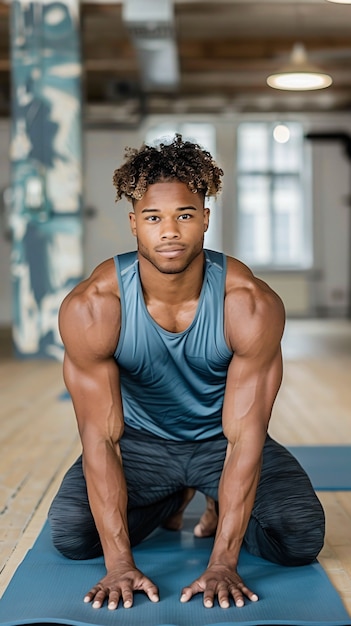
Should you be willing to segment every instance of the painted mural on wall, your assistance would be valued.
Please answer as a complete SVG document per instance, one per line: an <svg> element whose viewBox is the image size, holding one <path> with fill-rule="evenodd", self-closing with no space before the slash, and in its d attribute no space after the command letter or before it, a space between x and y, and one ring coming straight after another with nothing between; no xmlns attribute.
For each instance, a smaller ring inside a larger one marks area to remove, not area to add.
<svg viewBox="0 0 351 626"><path fill-rule="evenodd" d="M12 64L12 122L10 155L12 166L11 201L12 207L10 221L13 241L12 258L13 297L14 303L13 337L17 354L24 357L43 357L62 358L63 350L58 330L57 317L60 304L67 293L82 277L82 223L81 216L82 194L81 113L81 70L79 28L79 0L48 1L12 0L11 50Z"/></svg>

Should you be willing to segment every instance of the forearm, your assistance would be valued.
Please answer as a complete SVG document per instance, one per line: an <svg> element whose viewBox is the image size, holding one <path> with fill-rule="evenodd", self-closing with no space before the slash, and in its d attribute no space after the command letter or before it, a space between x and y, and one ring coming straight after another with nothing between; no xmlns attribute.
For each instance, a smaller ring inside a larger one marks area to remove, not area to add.
<svg viewBox="0 0 351 626"><path fill-rule="evenodd" d="M127 519L127 489L119 447L108 441L102 441L93 445L83 445L83 465L87 486L89 502L102 545L107 570L111 569L122 560L133 563L133 558L131 552Z"/></svg>
<svg viewBox="0 0 351 626"><path fill-rule="evenodd" d="M226 564L232 567L236 568L243 539L250 517L254 503L261 465L261 454L256 452L249 455L241 449L239 443L235 449L229 452L224 466L219 486L219 516L215 541L209 564Z"/></svg>

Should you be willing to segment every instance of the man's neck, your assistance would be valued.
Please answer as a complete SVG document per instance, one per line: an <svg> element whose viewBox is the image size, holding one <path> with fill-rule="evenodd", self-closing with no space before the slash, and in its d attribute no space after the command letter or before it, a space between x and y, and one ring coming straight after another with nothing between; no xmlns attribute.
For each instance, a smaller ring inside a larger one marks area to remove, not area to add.
<svg viewBox="0 0 351 626"><path fill-rule="evenodd" d="M204 272L204 254L202 251L191 263L184 271L177 273L167 273L159 271L152 263L139 254L139 268L140 278L146 304L153 301L158 301L170 306L175 305L180 305L180 303L198 300L202 288Z"/></svg>

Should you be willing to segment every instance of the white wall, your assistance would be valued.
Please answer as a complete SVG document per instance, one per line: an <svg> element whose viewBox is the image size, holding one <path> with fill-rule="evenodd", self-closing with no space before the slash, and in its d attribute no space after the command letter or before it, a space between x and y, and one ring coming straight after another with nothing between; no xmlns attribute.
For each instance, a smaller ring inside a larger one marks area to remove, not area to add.
<svg viewBox="0 0 351 626"><path fill-rule="evenodd" d="M143 132L139 131L130 132L102 131L90 130L85 133L84 146L85 161L84 165L85 177L84 187L85 201L85 208L96 210L96 215L85 219L84 251L85 255L84 263L86 274L90 273L99 263L117 253L121 253L135 248L135 241L130 232L128 214L130 207L129 203L124 199L115 204L115 190L112 180L114 170L121 165L124 159L125 146L136 147L142 144L143 138Z"/></svg>
<svg viewBox="0 0 351 626"><path fill-rule="evenodd" d="M314 164L313 177L315 255L315 266L316 272L310 283L312 305L316 314L334 316L344 316L347 312L350 295L351 263L350 251L351 241L351 160L346 158L344 146L339 142L314 142L312 155ZM351 115L332 120L326 123L317 120L312 129L319 132L346 131L351 135Z"/></svg>
<svg viewBox="0 0 351 626"><path fill-rule="evenodd" d="M351 211L347 201L351 191L351 162L346 159L341 143L311 143L313 162L313 222L315 253L315 266L306 273L263 274L262 278L266 279L281 294L289 315L320 315L345 316L347 309L349 282L349 261ZM135 241L130 232L128 217L129 204L125 201L115 202L115 190L112 183L113 170L122 163L126 146L138 147L142 142L147 128L146 124L136 131L106 130L86 130L84 136L85 168L85 207L96 209L95 217L85 219L84 263L86 275L100 262L116 253L120 253L135 248ZM236 255L232 243L232 236L235 230L236 191L235 184L235 138L236 126L245 117L235 114L223 117L206 117L206 121L213 121L217 128L217 160L225 171L223 189L220 201L212 212L212 220L218 223L222 244L221 248L228 254ZM11 322L10 246L0 234L0 326ZM321 114L305 116L285 116L291 119L298 117L306 123L307 130L351 132L351 115L343 114L334 115ZM7 157L8 135L8 124L4 121L0 125L0 186L5 186L9 179L9 167ZM158 119L150 118L147 124L154 124ZM277 119L277 116L268 115L267 119ZM252 114L244 119L256 119ZM198 116L192 120L200 121Z"/></svg>

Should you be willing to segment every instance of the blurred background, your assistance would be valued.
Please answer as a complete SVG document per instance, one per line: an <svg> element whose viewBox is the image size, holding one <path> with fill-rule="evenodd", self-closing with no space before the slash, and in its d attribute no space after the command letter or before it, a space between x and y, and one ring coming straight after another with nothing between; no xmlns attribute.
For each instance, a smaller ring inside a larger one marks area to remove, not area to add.
<svg viewBox="0 0 351 626"><path fill-rule="evenodd" d="M289 318L351 320L351 214L351 2L333 2L326 0L224 0L83 0L1 1L0 8L0 337L4 341L11 334L17 356L62 359L62 349L57 328L57 313L61 301L70 288L108 256L136 248L129 231L127 202L115 204L112 171L122 163L126 146L134 146L179 132L209 149L225 173L222 193L215 202L211 201L211 223L205 245L241 259L282 296Z"/></svg>

